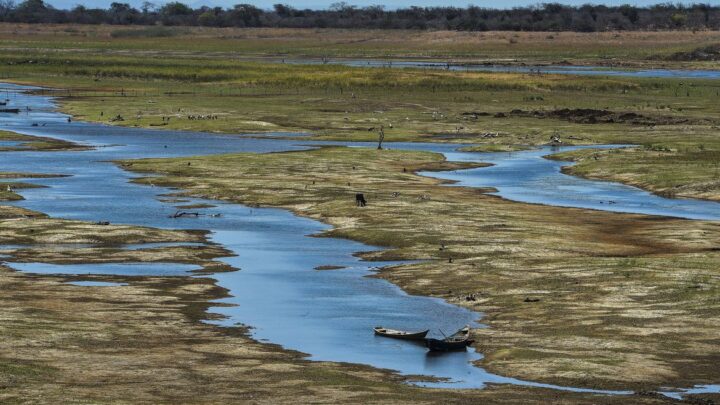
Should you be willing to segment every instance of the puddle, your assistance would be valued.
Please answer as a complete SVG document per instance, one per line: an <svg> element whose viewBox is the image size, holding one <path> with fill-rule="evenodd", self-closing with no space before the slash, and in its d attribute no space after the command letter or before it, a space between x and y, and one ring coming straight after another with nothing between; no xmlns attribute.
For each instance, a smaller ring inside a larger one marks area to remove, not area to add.
<svg viewBox="0 0 720 405"><path fill-rule="evenodd" d="M203 243L189 242L158 242L156 243L130 244L121 246L122 249L134 251L138 250L155 249L165 248L180 247L198 247L209 246Z"/></svg>
<svg viewBox="0 0 720 405"><path fill-rule="evenodd" d="M65 275L80 275L84 274L105 275L134 276L186 276L193 274L190 272L202 269L200 266L184 264L170 263L114 263L92 264L59 264L37 263L15 263L7 263L12 268L19 271L34 274Z"/></svg>
<svg viewBox="0 0 720 405"><path fill-rule="evenodd" d="M75 281L66 283L69 284L78 286L101 287L127 286L127 283L112 282L94 281Z"/></svg>
<svg viewBox="0 0 720 405"><path fill-rule="evenodd" d="M54 250L68 250L101 247L97 245L89 244L40 244L26 245L12 244L0 245L0 251L10 250L31 249Z"/></svg>

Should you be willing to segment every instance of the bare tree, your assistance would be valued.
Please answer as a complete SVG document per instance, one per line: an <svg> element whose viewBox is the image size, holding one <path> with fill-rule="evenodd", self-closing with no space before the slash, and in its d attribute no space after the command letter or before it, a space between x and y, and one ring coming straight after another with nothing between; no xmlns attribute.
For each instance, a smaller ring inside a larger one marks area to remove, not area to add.
<svg viewBox="0 0 720 405"><path fill-rule="evenodd" d="M156 4L153 3L149 1L143 1L141 8L141 9L144 14L148 14L148 13L156 10L157 8Z"/></svg>
<svg viewBox="0 0 720 405"><path fill-rule="evenodd" d="M15 4L13 0L0 0L0 19L3 19L10 14L15 7Z"/></svg>
<svg viewBox="0 0 720 405"><path fill-rule="evenodd" d="M382 144L384 140L385 136L384 131L384 127L380 125L380 129L378 133L379 136L378 141L378 145L377 149L380 150L382 150Z"/></svg>

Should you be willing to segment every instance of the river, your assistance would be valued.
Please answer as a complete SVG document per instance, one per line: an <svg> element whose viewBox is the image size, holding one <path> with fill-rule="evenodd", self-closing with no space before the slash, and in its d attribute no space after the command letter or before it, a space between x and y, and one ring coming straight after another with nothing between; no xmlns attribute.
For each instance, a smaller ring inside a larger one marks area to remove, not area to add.
<svg viewBox="0 0 720 405"><path fill-rule="evenodd" d="M237 255L221 259L240 271L212 274L218 285L231 291L229 297L212 310L226 317L217 323L227 326L239 324L251 326L252 337L306 353L310 359L356 363L395 370L404 375L420 375L442 378L439 382L420 381L416 384L438 387L481 388L488 383L514 384L566 390L610 394L629 394L625 391L599 391L578 387L563 387L513 379L489 373L475 365L483 356L472 349L440 356L428 355L424 347L373 336L372 327L378 325L413 330L431 328L434 336L469 324L477 328L483 315L433 298L409 295L389 282L369 276L379 267L398 263L362 262L353 253L379 249L344 239L310 237L327 229L327 225L278 209L253 207L194 198L182 204L206 203L216 205L202 212L221 216L170 219L177 207L161 198L173 190L130 183L135 176L110 163L114 160L153 157L171 157L238 152L261 153L308 149L309 139L277 139L117 127L69 121L57 111L51 98L15 92L11 103L31 108L22 114L0 114L0 128L28 135L52 137L91 146L89 150L50 152L24 151L0 152L0 171L63 174L69 177L22 179L48 187L19 190L26 200L9 203L46 213L52 217L176 229L202 229L211 231L211 239ZM504 161L532 161L533 181L549 196L563 194L563 205L573 206L572 193L579 199L589 193L601 201L612 184L614 208L636 213L631 203L639 191L630 187L572 177L559 173L559 163L541 158L548 151L539 150L506 154L457 153L457 145L431 144L391 144L387 147L436 151L454 160L491 161L496 165L490 168L432 174L436 176L458 179L470 186L485 185L490 178L501 196L524 201L511 181L507 188L501 180ZM193 276L194 266L171 263L132 263L57 265L42 263L9 263L16 270L37 274L98 274L131 275ZM648 194L656 205L664 202L663 215L686 217L704 204L703 218L720 219L720 204L687 200L670 200ZM547 179L574 179L576 187L548 187ZM313 268L324 265L345 266L341 271L318 271ZM524 162L511 178L516 183L527 168ZM719 390L720 386L709 386L704 392ZM23 87L6 85L15 91ZM622 193L629 193L627 205ZM599 204L590 208L608 208Z"/></svg>

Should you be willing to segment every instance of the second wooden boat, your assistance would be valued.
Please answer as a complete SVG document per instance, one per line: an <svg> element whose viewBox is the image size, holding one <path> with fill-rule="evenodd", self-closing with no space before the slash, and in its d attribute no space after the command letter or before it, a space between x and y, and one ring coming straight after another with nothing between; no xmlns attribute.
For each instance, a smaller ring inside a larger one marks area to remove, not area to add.
<svg viewBox="0 0 720 405"><path fill-rule="evenodd" d="M431 351L453 351L464 350L475 341L469 338L469 333L470 329L469 326L465 326L453 334L443 339L434 339L430 338L425 340L427 348Z"/></svg>

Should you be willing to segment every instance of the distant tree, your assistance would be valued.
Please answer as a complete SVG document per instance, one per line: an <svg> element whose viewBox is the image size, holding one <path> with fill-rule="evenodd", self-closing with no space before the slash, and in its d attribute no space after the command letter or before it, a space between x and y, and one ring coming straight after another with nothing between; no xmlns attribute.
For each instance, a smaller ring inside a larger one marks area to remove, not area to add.
<svg viewBox="0 0 720 405"><path fill-rule="evenodd" d="M16 7L13 14L20 20L24 22L35 23L43 23L52 22L52 18L51 7L45 4L43 0L25 0Z"/></svg>
<svg viewBox="0 0 720 405"><path fill-rule="evenodd" d="M335 2L330 4L329 9L331 11L335 11L337 12L342 11L348 8L353 8L353 6L351 6L346 2L342 1L340 2Z"/></svg>
<svg viewBox="0 0 720 405"><path fill-rule="evenodd" d="M292 7L288 5L284 4L275 4L273 7L275 12L279 17L284 18L291 17L295 14L296 10Z"/></svg>
<svg viewBox="0 0 720 405"><path fill-rule="evenodd" d="M198 23L203 26L222 26L223 22L222 18L224 11L221 7L216 7L211 9L206 7L202 13L198 17Z"/></svg>
<svg viewBox="0 0 720 405"><path fill-rule="evenodd" d="M677 28L684 26L687 20L687 16L683 13L678 12L673 14L672 14L670 18L671 21L673 26Z"/></svg>
<svg viewBox="0 0 720 405"><path fill-rule="evenodd" d="M451 7L415 7L387 10L381 5L358 8L343 1L334 3L326 10L297 9L287 4L275 4L272 10L266 11L249 4L239 4L231 8L205 7L193 8L178 1L172 1L159 8L146 0L138 10L123 2L129 0L116 0L107 9L76 7L71 10L57 10L40 0L26 0L17 5L11 0L0 0L0 21L34 23L58 23L71 22L87 24L148 24L259 27L285 27L419 29L441 29L474 31L495 30L538 31L559 31L563 30L586 31L660 29L720 29L720 5L700 4L685 6L681 4L663 3L647 7L586 5L576 7L553 3L509 9L493 9L470 6L466 8Z"/></svg>
<svg viewBox="0 0 720 405"><path fill-rule="evenodd" d="M4 21L8 18L15 7L15 4L13 0L0 0L0 20Z"/></svg>
<svg viewBox="0 0 720 405"><path fill-rule="evenodd" d="M241 27L257 27L261 26L260 17L262 10L250 4L237 4L233 9L229 10L227 14L231 25Z"/></svg>
<svg viewBox="0 0 720 405"><path fill-rule="evenodd" d="M639 21L639 13L637 8L630 5L623 5L619 7L619 10L622 15L627 18L630 23L634 25L635 24Z"/></svg>
<svg viewBox="0 0 720 405"><path fill-rule="evenodd" d="M153 3L148 1L143 1L142 5L141 6L141 10L143 14L147 14L157 9L157 5Z"/></svg>
<svg viewBox="0 0 720 405"><path fill-rule="evenodd" d="M110 23L115 24L122 24L126 25L136 23L139 19L139 11L133 8L127 3L112 2L110 8L108 12L110 19Z"/></svg>
<svg viewBox="0 0 720 405"><path fill-rule="evenodd" d="M183 16L192 14L193 10L185 4L180 2L170 2L165 5L160 9L160 13L162 14L174 16Z"/></svg>
<svg viewBox="0 0 720 405"><path fill-rule="evenodd" d="M158 11L160 16L160 21L166 25L191 25L192 20L193 9L181 2L170 2L161 7Z"/></svg>

